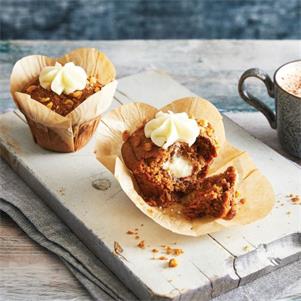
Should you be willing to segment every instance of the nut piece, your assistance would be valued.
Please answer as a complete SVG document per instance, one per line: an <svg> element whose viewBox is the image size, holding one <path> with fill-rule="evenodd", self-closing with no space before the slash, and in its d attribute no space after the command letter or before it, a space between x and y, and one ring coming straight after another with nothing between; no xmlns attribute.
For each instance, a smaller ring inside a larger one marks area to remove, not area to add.
<svg viewBox="0 0 301 301"><path fill-rule="evenodd" d="M64 102L65 105L73 105L74 104L72 100L70 99L66 99Z"/></svg>
<svg viewBox="0 0 301 301"><path fill-rule="evenodd" d="M90 85L93 85L97 83L97 79L94 77L92 75L89 79L89 80Z"/></svg>
<svg viewBox="0 0 301 301"><path fill-rule="evenodd" d="M54 103L50 102L46 105L50 110L52 108L53 104Z"/></svg>
<svg viewBox="0 0 301 301"><path fill-rule="evenodd" d="M146 248L145 247L145 241L144 240L140 241L137 245L137 247L141 248L142 249Z"/></svg>
<svg viewBox="0 0 301 301"><path fill-rule="evenodd" d="M43 97L39 99L41 103L44 103L50 101L50 98L48 97Z"/></svg>
<svg viewBox="0 0 301 301"><path fill-rule="evenodd" d="M174 258L173 258L169 260L168 265L170 268L174 268L178 266L178 263L176 259Z"/></svg>
<svg viewBox="0 0 301 301"><path fill-rule="evenodd" d="M145 144L144 142L143 149L146 151L150 151L152 148L152 143L148 142L146 142Z"/></svg>
<svg viewBox="0 0 301 301"><path fill-rule="evenodd" d="M33 85L29 86L26 90L26 92L30 93L34 91L37 87L36 85Z"/></svg>
<svg viewBox="0 0 301 301"><path fill-rule="evenodd" d="M78 90L72 93L73 98L74 97L78 99L82 96L82 91Z"/></svg>

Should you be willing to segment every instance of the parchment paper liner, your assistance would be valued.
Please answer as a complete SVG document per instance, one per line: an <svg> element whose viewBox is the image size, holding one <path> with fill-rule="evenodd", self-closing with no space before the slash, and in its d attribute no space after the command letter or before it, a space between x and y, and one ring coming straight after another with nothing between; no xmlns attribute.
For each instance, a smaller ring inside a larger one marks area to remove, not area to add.
<svg viewBox="0 0 301 301"><path fill-rule="evenodd" d="M152 118L158 110L144 103L132 103L121 106L107 114L101 121L97 134L96 156L98 160L112 172L120 183L121 187L134 204L145 214L163 227L179 234L193 236L197 236L218 231L233 226L247 224L262 218L268 214L271 210L275 201L275 197L271 185L256 167L247 153L236 148L226 141L222 117L218 111L210 102L198 97L178 99L159 110L164 111L185 112L197 119L207 119L214 127L216 136L220 146L219 154L210 168L209 175L217 174L224 171L227 167L232 165L236 167L239 175L239 179L237 188L240 193L240 198L246 199L246 203L240 206L237 214L232 220L216 219L207 217L190 220L178 214L175 206L173 212L169 209L161 210L158 208L149 206L137 192L135 188L135 181L130 172L124 164L121 156L122 134L126 129L131 133L137 129L144 121Z"/></svg>
<svg viewBox="0 0 301 301"><path fill-rule="evenodd" d="M100 115L110 106L116 89L117 83L115 80L115 68L108 58L101 52L93 48L81 48L73 51L60 58L50 58L46 56L38 55L27 56L17 61L13 69L10 80L11 94L16 104L25 116L30 127L35 142L44 148L60 152L72 152L78 150L86 144L94 133L98 125L100 119ZM87 72L88 76L95 76L101 84L105 85L99 92L95 93L89 97L70 113L64 117L49 109L45 106L31 98L30 95L21 92L27 84L36 80L44 66L54 65L56 61L64 64L71 61L80 66Z"/></svg>

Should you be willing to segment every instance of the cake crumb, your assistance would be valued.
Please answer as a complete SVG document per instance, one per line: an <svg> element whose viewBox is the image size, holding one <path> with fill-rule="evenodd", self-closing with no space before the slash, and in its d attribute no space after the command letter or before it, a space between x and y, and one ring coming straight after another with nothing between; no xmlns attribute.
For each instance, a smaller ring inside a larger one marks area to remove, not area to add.
<svg viewBox="0 0 301 301"><path fill-rule="evenodd" d="M291 214L291 211L287 211L286 214L289 215Z"/></svg>
<svg viewBox="0 0 301 301"><path fill-rule="evenodd" d="M299 195L295 195L291 197L291 200L293 204L301 204L301 199Z"/></svg>
<svg viewBox="0 0 301 301"><path fill-rule="evenodd" d="M160 256L159 259L160 260L167 260L168 258L164 256Z"/></svg>
<svg viewBox="0 0 301 301"><path fill-rule="evenodd" d="M166 246L165 248L166 254L171 255L179 256L180 255L184 253L184 251L182 249L178 248L171 248L170 246Z"/></svg>
<svg viewBox="0 0 301 301"><path fill-rule="evenodd" d="M137 235L135 237L136 241L137 240L141 237Z"/></svg>
<svg viewBox="0 0 301 301"><path fill-rule="evenodd" d="M178 266L178 263L176 259L174 258L173 258L169 260L168 265L170 268L174 268Z"/></svg>
<svg viewBox="0 0 301 301"><path fill-rule="evenodd" d="M241 200L240 198L240 203L243 204L247 203L246 202L246 199L242 198Z"/></svg>
<svg viewBox="0 0 301 301"><path fill-rule="evenodd" d="M114 250L115 254L119 256L125 260L127 261L127 260L122 254L124 250L123 249L120 244L116 241L114 241Z"/></svg>
<svg viewBox="0 0 301 301"><path fill-rule="evenodd" d="M145 241L144 240L140 241L137 245L137 247L141 248L142 249L146 248L145 247Z"/></svg>
<svg viewBox="0 0 301 301"><path fill-rule="evenodd" d="M159 251L160 250L153 248L155 249L152 249L153 254L154 253L158 253Z"/></svg>
<svg viewBox="0 0 301 301"><path fill-rule="evenodd" d="M129 230L126 232L126 234L131 235L135 234L133 231Z"/></svg>

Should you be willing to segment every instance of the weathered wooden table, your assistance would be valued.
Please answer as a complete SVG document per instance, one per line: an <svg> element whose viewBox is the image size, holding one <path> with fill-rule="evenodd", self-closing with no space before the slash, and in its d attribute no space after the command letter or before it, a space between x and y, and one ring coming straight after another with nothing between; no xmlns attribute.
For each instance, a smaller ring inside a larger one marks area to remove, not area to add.
<svg viewBox="0 0 301 301"><path fill-rule="evenodd" d="M195 93L211 100L223 111L246 111L250 109L240 99L237 93L237 82L240 75L247 68L257 66L262 68L272 74L276 67L285 62L300 57L301 49L300 41L201 41L193 40L191 41L130 41L98 42L34 42L30 41L16 42L0 42L0 112L9 110L13 107L9 93L9 76L13 63L19 58L29 54L38 53L56 56L76 47L86 46L99 48L107 53L114 63L120 77L151 69L158 69L168 73ZM68 299L77 298L82 300L90 298L86 293L69 274L56 258L50 255L34 244L7 218L2 215L0 229L2 243L0 245L0 262L1 276L0 291L8 291L12 299L30 299L53 298ZM259 95L265 95L264 88L259 85L254 88ZM271 144L275 143L273 132L271 130ZM265 127L265 134L270 132ZM266 140L270 137L261 137ZM272 100L266 99L271 104Z"/></svg>

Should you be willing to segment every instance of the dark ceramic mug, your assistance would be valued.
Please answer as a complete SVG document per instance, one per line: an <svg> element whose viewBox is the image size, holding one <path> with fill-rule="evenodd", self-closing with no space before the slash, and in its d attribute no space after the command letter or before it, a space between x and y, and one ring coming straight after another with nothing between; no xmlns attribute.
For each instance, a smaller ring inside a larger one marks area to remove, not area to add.
<svg viewBox="0 0 301 301"><path fill-rule="evenodd" d="M243 100L264 114L272 128L277 130L278 137L281 145L287 152L296 157L301 158L301 60L297 60L283 65L276 70L274 74L274 81L272 81L268 74L257 68L247 69L242 75L239 81L238 88L239 93ZM266 85L268 96L275 98L275 112L260 100L248 92L244 82L248 77L254 77L259 79Z"/></svg>

